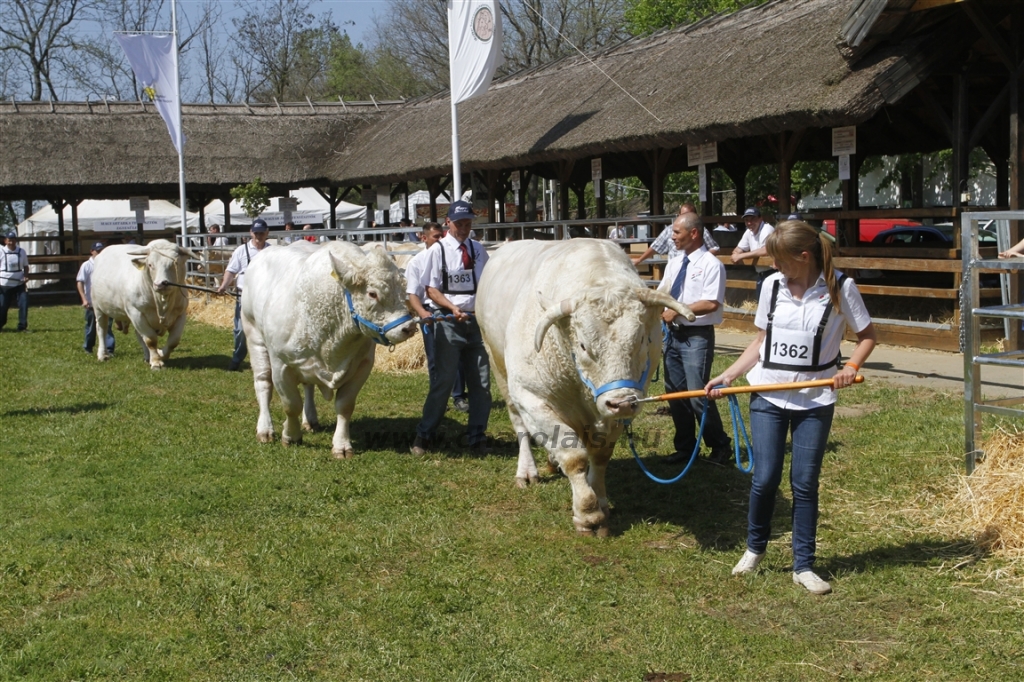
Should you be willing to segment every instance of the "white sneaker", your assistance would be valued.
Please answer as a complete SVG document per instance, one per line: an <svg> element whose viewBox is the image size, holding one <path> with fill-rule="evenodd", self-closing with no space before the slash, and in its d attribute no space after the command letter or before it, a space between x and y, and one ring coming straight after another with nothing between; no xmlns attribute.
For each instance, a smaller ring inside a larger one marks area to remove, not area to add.
<svg viewBox="0 0 1024 682"><path fill-rule="evenodd" d="M765 555L763 553L757 554L747 549L739 561L732 570L732 576L750 574L756 571L759 564Z"/></svg>
<svg viewBox="0 0 1024 682"><path fill-rule="evenodd" d="M799 573L793 572L793 579L794 583L802 586L813 594L820 595L829 594L832 590L831 585L811 570L806 570Z"/></svg>

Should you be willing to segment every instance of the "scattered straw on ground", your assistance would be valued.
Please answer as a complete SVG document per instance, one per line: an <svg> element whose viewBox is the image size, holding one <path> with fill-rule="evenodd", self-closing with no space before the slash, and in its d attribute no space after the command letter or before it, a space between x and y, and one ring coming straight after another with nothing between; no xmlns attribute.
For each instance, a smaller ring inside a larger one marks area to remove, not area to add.
<svg viewBox="0 0 1024 682"><path fill-rule="evenodd" d="M1015 561L1024 561L1024 432L998 431L984 445L985 459L970 476L958 476L958 491L945 510L959 520L958 530L964 535L972 537L976 546L980 552L1003 556Z"/></svg>
<svg viewBox="0 0 1024 682"><path fill-rule="evenodd" d="M204 323L223 328L233 328L234 306L235 308L234 297L227 296L202 295L195 297L190 297L189 303L188 314L191 319Z"/></svg>

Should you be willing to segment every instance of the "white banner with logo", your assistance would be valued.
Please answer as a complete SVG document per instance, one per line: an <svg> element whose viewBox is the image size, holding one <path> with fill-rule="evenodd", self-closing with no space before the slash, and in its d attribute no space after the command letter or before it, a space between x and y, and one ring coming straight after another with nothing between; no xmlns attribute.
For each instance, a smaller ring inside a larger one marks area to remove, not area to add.
<svg viewBox="0 0 1024 682"><path fill-rule="evenodd" d="M116 34L116 38L124 50L134 73L143 90L155 105L166 125L175 149L181 154L184 142L178 105L179 91L174 63L174 36L170 34Z"/></svg>
<svg viewBox="0 0 1024 682"><path fill-rule="evenodd" d="M102 219L93 221L93 230L97 232L110 232L137 231L138 225L135 218L113 218L111 219ZM144 220L144 231L156 231L165 229L165 218L146 217Z"/></svg>
<svg viewBox="0 0 1024 682"><path fill-rule="evenodd" d="M498 0L448 0L449 38L451 89L452 102L456 104L482 94L488 89L496 69L503 63L501 11Z"/></svg>

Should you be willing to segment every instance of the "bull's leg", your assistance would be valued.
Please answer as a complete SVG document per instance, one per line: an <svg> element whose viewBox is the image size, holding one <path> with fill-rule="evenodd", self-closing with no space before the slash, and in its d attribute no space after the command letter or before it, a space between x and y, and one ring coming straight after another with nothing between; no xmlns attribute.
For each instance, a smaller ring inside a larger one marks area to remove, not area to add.
<svg viewBox="0 0 1024 682"><path fill-rule="evenodd" d="M610 507L607 495L605 474L608 462L611 458L618 435L615 430L610 433L602 432L593 438L595 442L590 445L590 465L587 476L587 482L596 495L599 507L608 515L610 514Z"/></svg>
<svg viewBox="0 0 1024 682"><path fill-rule="evenodd" d="M303 408L302 394L299 389L299 377L290 367L282 366L273 368L272 374L274 386L276 387L281 398L285 413L285 419L282 431L282 444L287 445L302 443L301 415Z"/></svg>
<svg viewBox="0 0 1024 682"><path fill-rule="evenodd" d="M187 307L169 330L167 341L162 356L162 360L167 360L172 350L176 348L179 344L184 330L187 319Z"/></svg>
<svg viewBox="0 0 1024 682"><path fill-rule="evenodd" d="M603 485L606 460L598 472L589 471L590 460L587 451L583 446L564 448L559 445L553 454L571 484L573 493L573 521L577 531L582 534L604 536L608 535L608 522L607 499L601 504L598 492L591 486L590 478L599 479L602 487L600 494L604 494ZM576 435L568 427L563 425L565 435L562 439L562 443Z"/></svg>
<svg viewBox="0 0 1024 682"><path fill-rule="evenodd" d="M313 384L308 383L304 385L304 398L302 428L306 431L313 432L320 428L316 409L314 388Z"/></svg>
<svg viewBox="0 0 1024 682"><path fill-rule="evenodd" d="M110 317L94 308L94 314L97 338L102 341L97 343L97 359L104 362L108 357L106 345L107 345L107 327Z"/></svg>
<svg viewBox="0 0 1024 682"><path fill-rule="evenodd" d="M273 392L272 368L269 354L260 336L258 340L254 338L249 345L251 367L253 372L255 393L259 407L259 413L257 425L257 437L260 442L265 443L273 442L275 437L270 408L270 404Z"/></svg>
<svg viewBox="0 0 1024 682"><path fill-rule="evenodd" d="M151 369L155 370L162 369L164 365L163 359L159 349L159 335L157 331L149 325L149 324L141 314L134 314L129 313L129 318L136 331L143 348L144 358L150 365Z"/></svg>
<svg viewBox="0 0 1024 682"><path fill-rule="evenodd" d="M517 487L525 488L531 483L538 483L539 475L531 447L530 433L514 401L510 398L504 364L499 361L492 361L491 366L491 375L506 403L519 448L519 452L515 482ZM488 353L492 358L496 357L488 346Z"/></svg>
<svg viewBox="0 0 1024 682"><path fill-rule="evenodd" d="M367 353L361 361L352 368L351 373L337 390L335 398L335 409L337 417L335 432L332 441L332 455L339 459L351 458L354 454L350 436L350 422L354 409L358 393L368 377L372 368L374 349L371 344Z"/></svg>

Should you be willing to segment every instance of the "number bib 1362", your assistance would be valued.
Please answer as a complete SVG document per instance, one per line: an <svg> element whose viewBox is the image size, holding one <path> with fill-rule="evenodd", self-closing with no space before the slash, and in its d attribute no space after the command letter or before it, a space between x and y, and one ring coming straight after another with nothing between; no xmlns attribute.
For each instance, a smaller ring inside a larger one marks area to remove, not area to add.
<svg viewBox="0 0 1024 682"><path fill-rule="evenodd" d="M814 367L814 340L815 336L813 332L793 330L787 330L774 327L765 350L767 363L800 367Z"/></svg>

